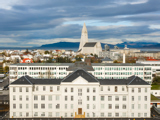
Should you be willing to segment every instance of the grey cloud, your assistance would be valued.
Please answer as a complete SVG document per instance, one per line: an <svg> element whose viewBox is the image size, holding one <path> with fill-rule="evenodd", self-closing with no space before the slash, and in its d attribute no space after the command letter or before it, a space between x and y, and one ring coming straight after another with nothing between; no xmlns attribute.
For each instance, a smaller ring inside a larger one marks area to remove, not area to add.
<svg viewBox="0 0 160 120"><path fill-rule="evenodd" d="M149 24L159 24L160 12L160 0L149 0L148 2L140 4L118 4L119 0L106 0L108 1L100 0L72 0L68 1L64 0L59 1L47 0L43 1L35 0L23 0L24 4L20 5L13 5L11 10L0 9L0 36L11 38L19 42L21 45L34 39L35 41L39 39L69 38L80 39L81 32L82 26L76 24L64 25L65 22L74 21L97 20L101 21L105 23L114 23L122 21L132 22L134 24L138 24L138 26L122 26L118 28L112 28L101 30L97 28L94 24L91 26L87 26L88 31L89 35L89 38L93 39L102 40L100 39L118 38L122 39L127 39L126 36L132 37L135 35L141 36L145 36L145 35L153 32L157 32L158 30L149 29ZM130 1L133 2L133 0Z"/></svg>

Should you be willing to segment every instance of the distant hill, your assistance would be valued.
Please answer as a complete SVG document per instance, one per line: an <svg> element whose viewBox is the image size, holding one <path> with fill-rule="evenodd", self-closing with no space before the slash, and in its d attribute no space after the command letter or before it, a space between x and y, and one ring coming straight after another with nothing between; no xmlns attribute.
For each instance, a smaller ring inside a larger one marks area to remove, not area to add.
<svg viewBox="0 0 160 120"><path fill-rule="evenodd" d="M117 44L116 45L121 48L125 48L124 47L126 44L128 48L147 48L145 47L150 48L151 46L155 46L159 43L153 42L140 42L136 41L138 42L125 42ZM160 46L159 47L160 49Z"/></svg>
<svg viewBox="0 0 160 120"><path fill-rule="evenodd" d="M79 42L57 42L59 43L47 44L43 45L39 48L44 48L48 47L51 48L49 47L58 48L78 48L79 46Z"/></svg>
<svg viewBox="0 0 160 120"><path fill-rule="evenodd" d="M79 44L81 43L78 42L57 42L59 43L47 44L40 46L40 48L62 48L60 49L64 48L62 49L68 48L72 48L70 49L75 48L79 49L77 48L79 48ZM108 44L112 49L114 46L115 45L109 44ZM101 43L102 47L104 48L105 43Z"/></svg>
<svg viewBox="0 0 160 120"><path fill-rule="evenodd" d="M158 47L160 50L160 43L152 42L124 42L122 43L116 44L116 46L118 46L120 48L124 48L124 47L126 44L128 48L153 48L157 49ZM78 50L79 46L79 42L57 42L59 43L47 44L43 45L38 48L51 48L55 49L53 48L63 49L67 48L70 49L75 48L73 49L77 48ZM114 48L115 45L109 44L107 44L111 47L109 48ZM102 48L104 49L104 45L108 43L101 43Z"/></svg>
<svg viewBox="0 0 160 120"><path fill-rule="evenodd" d="M160 43L159 43L155 45L147 45L143 46L143 48L147 48L154 49L160 49Z"/></svg>
<svg viewBox="0 0 160 120"><path fill-rule="evenodd" d="M47 44L43 45L39 47L0 47L0 50L8 49L13 50L18 50L33 49L71 49L78 50L79 46L79 42L57 42L59 43ZM136 41L138 42L125 42L116 44L116 46L118 46L120 48L124 48L125 46L126 44L128 48L135 48L144 49L142 48L147 49L160 49L160 43L152 42L140 42ZM111 44L103 43L101 43L103 49L104 49L104 45L106 44L110 46L111 49L114 48L115 45Z"/></svg>

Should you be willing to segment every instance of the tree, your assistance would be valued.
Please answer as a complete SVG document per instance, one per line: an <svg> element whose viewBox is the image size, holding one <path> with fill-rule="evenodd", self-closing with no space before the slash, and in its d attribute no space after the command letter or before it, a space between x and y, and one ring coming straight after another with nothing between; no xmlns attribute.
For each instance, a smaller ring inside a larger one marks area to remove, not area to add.
<svg viewBox="0 0 160 120"><path fill-rule="evenodd" d="M52 61L53 63L52 58L48 58L50 59L45 62L48 63L52 63Z"/></svg>
<svg viewBox="0 0 160 120"><path fill-rule="evenodd" d="M44 54L49 54L49 51L45 51Z"/></svg>
<svg viewBox="0 0 160 120"><path fill-rule="evenodd" d="M117 59L116 61L115 59L113 63L118 63Z"/></svg>
<svg viewBox="0 0 160 120"><path fill-rule="evenodd" d="M78 55L75 57L76 61L80 61L82 60L80 59L84 57L82 55Z"/></svg>
<svg viewBox="0 0 160 120"><path fill-rule="evenodd" d="M152 84L156 84L160 85L160 76L155 76L153 79Z"/></svg>
<svg viewBox="0 0 160 120"><path fill-rule="evenodd" d="M58 57L55 59L57 63L70 63L73 62L69 59L71 58L66 57L62 58L64 57Z"/></svg>
<svg viewBox="0 0 160 120"><path fill-rule="evenodd" d="M37 63L41 63L41 60L39 59L38 58Z"/></svg>
<svg viewBox="0 0 160 120"><path fill-rule="evenodd" d="M96 54L93 55L95 56L93 57L98 58L98 55Z"/></svg>
<svg viewBox="0 0 160 120"><path fill-rule="evenodd" d="M77 60L75 61L81 61L81 58L77 56L75 59Z"/></svg>
<svg viewBox="0 0 160 120"><path fill-rule="evenodd" d="M136 60L132 59L126 59L126 63L136 63Z"/></svg>
<svg viewBox="0 0 160 120"><path fill-rule="evenodd" d="M7 73L9 71L9 67L7 66L5 66L4 71L4 73Z"/></svg>

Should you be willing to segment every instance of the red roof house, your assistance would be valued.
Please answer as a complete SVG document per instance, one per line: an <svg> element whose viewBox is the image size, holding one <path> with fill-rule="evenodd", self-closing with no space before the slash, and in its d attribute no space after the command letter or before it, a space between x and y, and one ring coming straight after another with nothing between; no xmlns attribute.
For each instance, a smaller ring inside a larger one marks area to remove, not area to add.
<svg viewBox="0 0 160 120"><path fill-rule="evenodd" d="M23 59L23 61L22 59L20 63L33 63L32 59L26 58Z"/></svg>

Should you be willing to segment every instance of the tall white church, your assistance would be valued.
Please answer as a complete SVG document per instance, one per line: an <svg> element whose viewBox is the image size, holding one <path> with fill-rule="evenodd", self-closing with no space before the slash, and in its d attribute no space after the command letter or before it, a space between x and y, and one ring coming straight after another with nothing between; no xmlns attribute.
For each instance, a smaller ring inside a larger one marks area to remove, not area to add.
<svg viewBox="0 0 160 120"><path fill-rule="evenodd" d="M103 51L102 50L101 43L99 42L88 42L88 34L85 22L82 29L81 38L81 39L78 52L84 54L92 54L90 53L95 54L97 54L99 57L99 52Z"/></svg>

